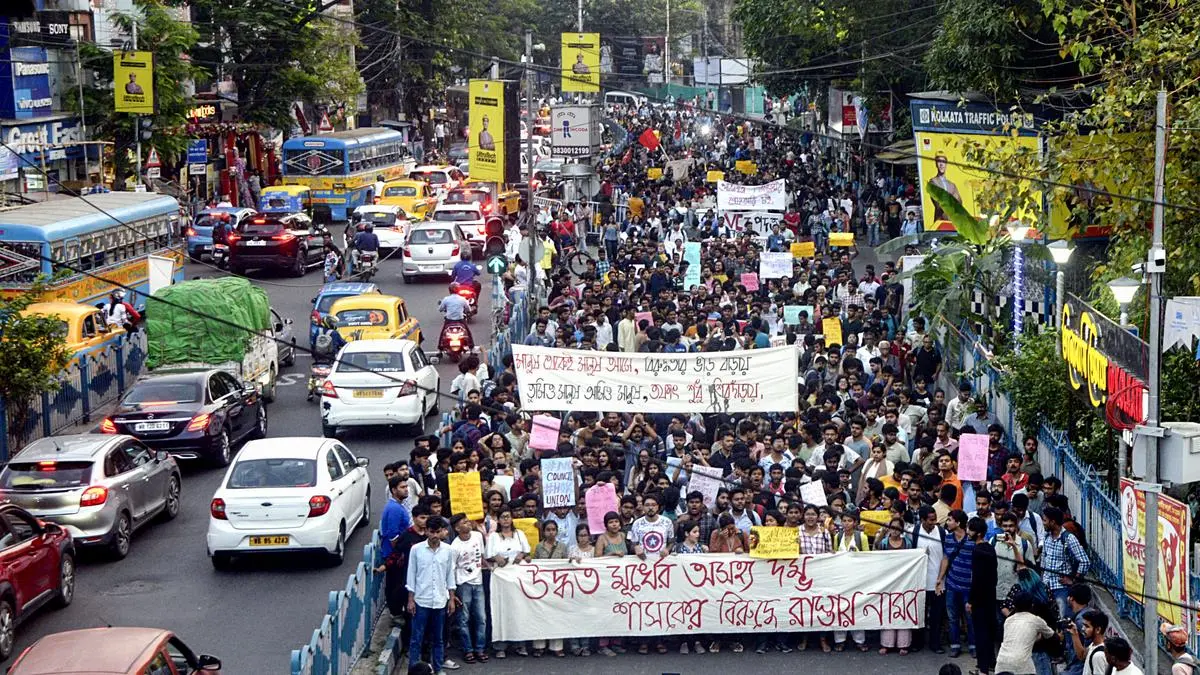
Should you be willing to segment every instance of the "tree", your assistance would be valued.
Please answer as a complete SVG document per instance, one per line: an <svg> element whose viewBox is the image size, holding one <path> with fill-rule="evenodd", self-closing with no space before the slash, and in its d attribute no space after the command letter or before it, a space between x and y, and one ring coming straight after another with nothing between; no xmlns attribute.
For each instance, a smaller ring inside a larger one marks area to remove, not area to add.
<svg viewBox="0 0 1200 675"><path fill-rule="evenodd" d="M13 452L23 446L28 437L31 406L36 398L43 393L57 390L61 385L59 377L71 359L61 321L54 317L22 313L38 300L45 287L37 283L32 289L13 297L0 299L0 341L5 346L0 351L0 371L5 374L0 380L0 397L7 415L8 448Z"/></svg>
<svg viewBox="0 0 1200 675"><path fill-rule="evenodd" d="M154 54L154 87L157 111L152 117L152 136L143 145L157 149L165 163L186 151L186 138L175 133L175 129L184 125L193 102L184 89L183 84L203 75L203 71L192 64L187 56L197 43L198 34L189 24L176 20L169 9L152 0L135 0L135 13L114 15L113 20L125 33L131 33L134 24L138 24L138 48ZM79 44L81 62L93 72L94 86L83 87L84 110L90 133L96 138L113 139L116 144L114 155L116 185L123 185L126 177L137 172L128 155L137 142L136 115L115 112L113 90L113 52L92 42ZM71 110L78 111L78 99L74 96L63 98Z"/></svg>

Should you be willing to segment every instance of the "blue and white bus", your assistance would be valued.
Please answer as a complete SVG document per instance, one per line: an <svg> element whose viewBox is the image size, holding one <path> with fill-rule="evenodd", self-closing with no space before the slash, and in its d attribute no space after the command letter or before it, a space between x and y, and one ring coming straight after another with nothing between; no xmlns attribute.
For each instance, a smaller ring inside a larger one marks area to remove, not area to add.
<svg viewBox="0 0 1200 675"><path fill-rule="evenodd" d="M321 135L292 138L284 142L282 168L283 184L308 186L316 220L323 207L327 208L333 221L346 221L356 207L373 203L375 184L381 174L385 181L406 177L416 164L410 156L402 133L387 128L367 127Z"/></svg>
<svg viewBox="0 0 1200 675"><path fill-rule="evenodd" d="M151 256L159 259L154 263L156 270L164 270L167 260L171 261L170 279L178 282L183 278L179 204L173 197L154 193L112 192L89 195L85 198L58 199L0 211L0 294L10 297L26 290L40 277L48 279L63 271L67 276L50 281L40 301L61 301L93 304L103 299L115 286L103 279L136 289L137 295L143 298L150 294ZM165 274L158 283L166 283Z"/></svg>

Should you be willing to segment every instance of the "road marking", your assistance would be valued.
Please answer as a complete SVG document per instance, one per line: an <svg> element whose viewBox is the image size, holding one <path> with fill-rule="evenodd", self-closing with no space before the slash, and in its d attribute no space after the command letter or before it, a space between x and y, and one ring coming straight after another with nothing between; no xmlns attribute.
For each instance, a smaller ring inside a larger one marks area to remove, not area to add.
<svg viewBox="0 0 1200 675"><path fill-rule="evenodd" d="M308 376L296 373L291 374L286 374L279 376L276 381L276 386L290 386L299 383L306 383Z"/></svg>

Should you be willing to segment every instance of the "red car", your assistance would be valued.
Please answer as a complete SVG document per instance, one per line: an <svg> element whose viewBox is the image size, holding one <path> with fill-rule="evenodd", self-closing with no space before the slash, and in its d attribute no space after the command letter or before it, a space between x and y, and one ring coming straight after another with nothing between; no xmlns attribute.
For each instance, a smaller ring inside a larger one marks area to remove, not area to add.
<svg viewBox="0 0 1200 675"><path fill-rule="evenodd" d="M56 524L40 521L22 508L12 504L0 504L0 660L7 659L14 649L16 627L46 603L61 608L71 604L75 588L75 554L71 538L67 531Z"/></svg>

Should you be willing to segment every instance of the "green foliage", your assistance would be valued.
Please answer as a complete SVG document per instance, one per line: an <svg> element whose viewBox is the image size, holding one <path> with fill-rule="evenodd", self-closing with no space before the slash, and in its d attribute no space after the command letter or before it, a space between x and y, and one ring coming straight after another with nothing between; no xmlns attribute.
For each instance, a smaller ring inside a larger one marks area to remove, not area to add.
<svg viewBox="0 0 1200 675"><path fill-rule="evenodd" d="M0 340L3 344L0 354L0 371L5 374L0 380L0 400L4 401L8 416L9 447L14 450L23 444L31 405L35 397L43 393L57 390L60 385L58 377L72 356L67 347L60 320L39 315L21 316L22 312L35 302L44 287L36 285L29 291L11 298L0 298Z"/></svg>

